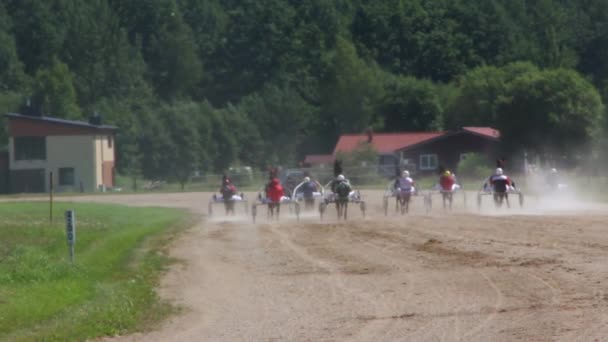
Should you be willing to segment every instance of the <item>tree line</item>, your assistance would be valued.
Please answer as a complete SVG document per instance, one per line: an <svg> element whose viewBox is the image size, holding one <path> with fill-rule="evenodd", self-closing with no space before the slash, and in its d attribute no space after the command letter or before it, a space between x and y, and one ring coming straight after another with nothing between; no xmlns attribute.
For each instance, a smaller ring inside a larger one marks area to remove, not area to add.
<svg viewBox="0 0 608 342"><path fill-rule="evenodd" d="M6 112L22 111L27 99L40 114L86 120L94 111L102 114L105 123L118 125L117 146L119 173L155 179L186 180L193 170L220 172L235 164L264 168L270 165L294 165L308 153L330 153L339 134L362 132L370 128L379 131L409 131L451 129L475 125L492 126L502 130L505 154L526 150L532 153L573 156L593 149L592 158L602 159L605 148L606 112L603 104L608 95L608 2L604 0L331 0L51 0L3 0L0 4L0 109ZM5 127L0 140L6 142Z"/></svg>

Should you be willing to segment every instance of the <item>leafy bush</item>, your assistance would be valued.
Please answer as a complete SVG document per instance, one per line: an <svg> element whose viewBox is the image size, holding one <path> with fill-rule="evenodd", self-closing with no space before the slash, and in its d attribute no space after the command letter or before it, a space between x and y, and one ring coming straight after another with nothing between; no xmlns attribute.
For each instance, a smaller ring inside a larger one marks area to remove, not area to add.
<svg viewBox="0 0 608 342"><path fill-rule="evenodd" d="M487 176L491 174L492 172L491 164L487 157L481 154L473 153L467 153L463 158L458 165L458 176L464 178L482 178Z"/></svg>
<svg viewBox="0 0 608 342"><path fill-rule="evenodd" d="M365 184L378 183L382 178L379 176L377 167L378 163L378 153L372 144L365 141L363 141L351 152L346 153L342 152L338 153L336 157L338 160L342 160L344 169L345 175L352 182L359 184Z"/></svg>

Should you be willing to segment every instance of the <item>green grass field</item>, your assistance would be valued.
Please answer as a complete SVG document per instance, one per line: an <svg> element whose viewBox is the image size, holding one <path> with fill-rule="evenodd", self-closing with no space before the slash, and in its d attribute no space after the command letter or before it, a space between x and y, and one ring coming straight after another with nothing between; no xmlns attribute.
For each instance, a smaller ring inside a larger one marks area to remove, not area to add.
<svg viewBox="0 0 608 342"><path fill-rule="evenodd" d="M112 335L146 328L171 312L172 308L158 298L154 290L161 272L171 262L164 252L164 248L176 232L192 223L188 214L179 210L155 208L131 208L113 205L55 203L54 224L49 223L48 203L7 203L0 205L0 340L21 341L52 341L83 340L99 336ZM74 265L69 262L63 213L68 209L76 210L76 256Z"/></svg>

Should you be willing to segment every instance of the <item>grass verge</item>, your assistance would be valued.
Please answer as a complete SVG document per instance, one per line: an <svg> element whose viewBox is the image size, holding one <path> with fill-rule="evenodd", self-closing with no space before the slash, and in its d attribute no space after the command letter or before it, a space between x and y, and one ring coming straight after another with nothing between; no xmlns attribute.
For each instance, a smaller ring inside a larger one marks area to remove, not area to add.
<svg viewBox="0 0 608 342"><path fill-rule="evenodd" d="M54 213L55 223L48 223L48 205L44 203L0 203L0 340L23 341L78 341L100 336L121 334L146 328L170 314L172 307L160 300L155 291L161 272L171 262L164 249L177 232L192 223L192 219L185 211L160 208L135 208L113 205L56 203ZM74 264L69 263L63 215L66 209L76 210L76 256Z"/></svg>

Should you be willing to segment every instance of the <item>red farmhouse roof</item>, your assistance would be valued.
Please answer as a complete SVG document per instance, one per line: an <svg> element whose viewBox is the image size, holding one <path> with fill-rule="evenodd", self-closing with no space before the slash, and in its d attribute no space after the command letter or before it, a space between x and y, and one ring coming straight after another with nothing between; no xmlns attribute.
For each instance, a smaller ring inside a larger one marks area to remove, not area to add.
<svg viewBox="0 0 608 342"><path fill-rule="evenodd" d="M410 132L406 133L374 133L372 137L372 144L379 153L391 153L397 150L405 148L409 146L421 143L428 140L436 138L445 134L447 132ZM351 134L340 136L333 153L334 157L339 152L350 152L356 149L361 142L365 142L369 139L367 134Z"/></svg>
<svg viewBox="0 0 608 342"><path fill-rule="evenodd" d="M305 158L304 163L309 164L321 164L332 163L334 159L332 154L328 154L330 155L307 155Z"/></svg>
<svg viewBox="0 0 608 342"><path fill-rule="evenodd" d="M497 130L493 128L489 127L463 127L463 130L466 131L478 134L483 136L488 137L495 139L501 138L500 137L500 132Z"/></svg>
<svg viewBox="0 0 608 342"><path fill-rule="evenodd" d="M436 132L416 132L394 133L377 133L373 134L371 143L378 152L382 154L386 153L390 153L410 147L451 133L466 132L471 133L495 140L500 139L500 132L494 128L488 127L463 127L461 131L451 132L444 131ZM333 153L333 157L339 152L351 152L356 149L360 143L368 141L368 134L348 134L340 136Z"/></svg>

